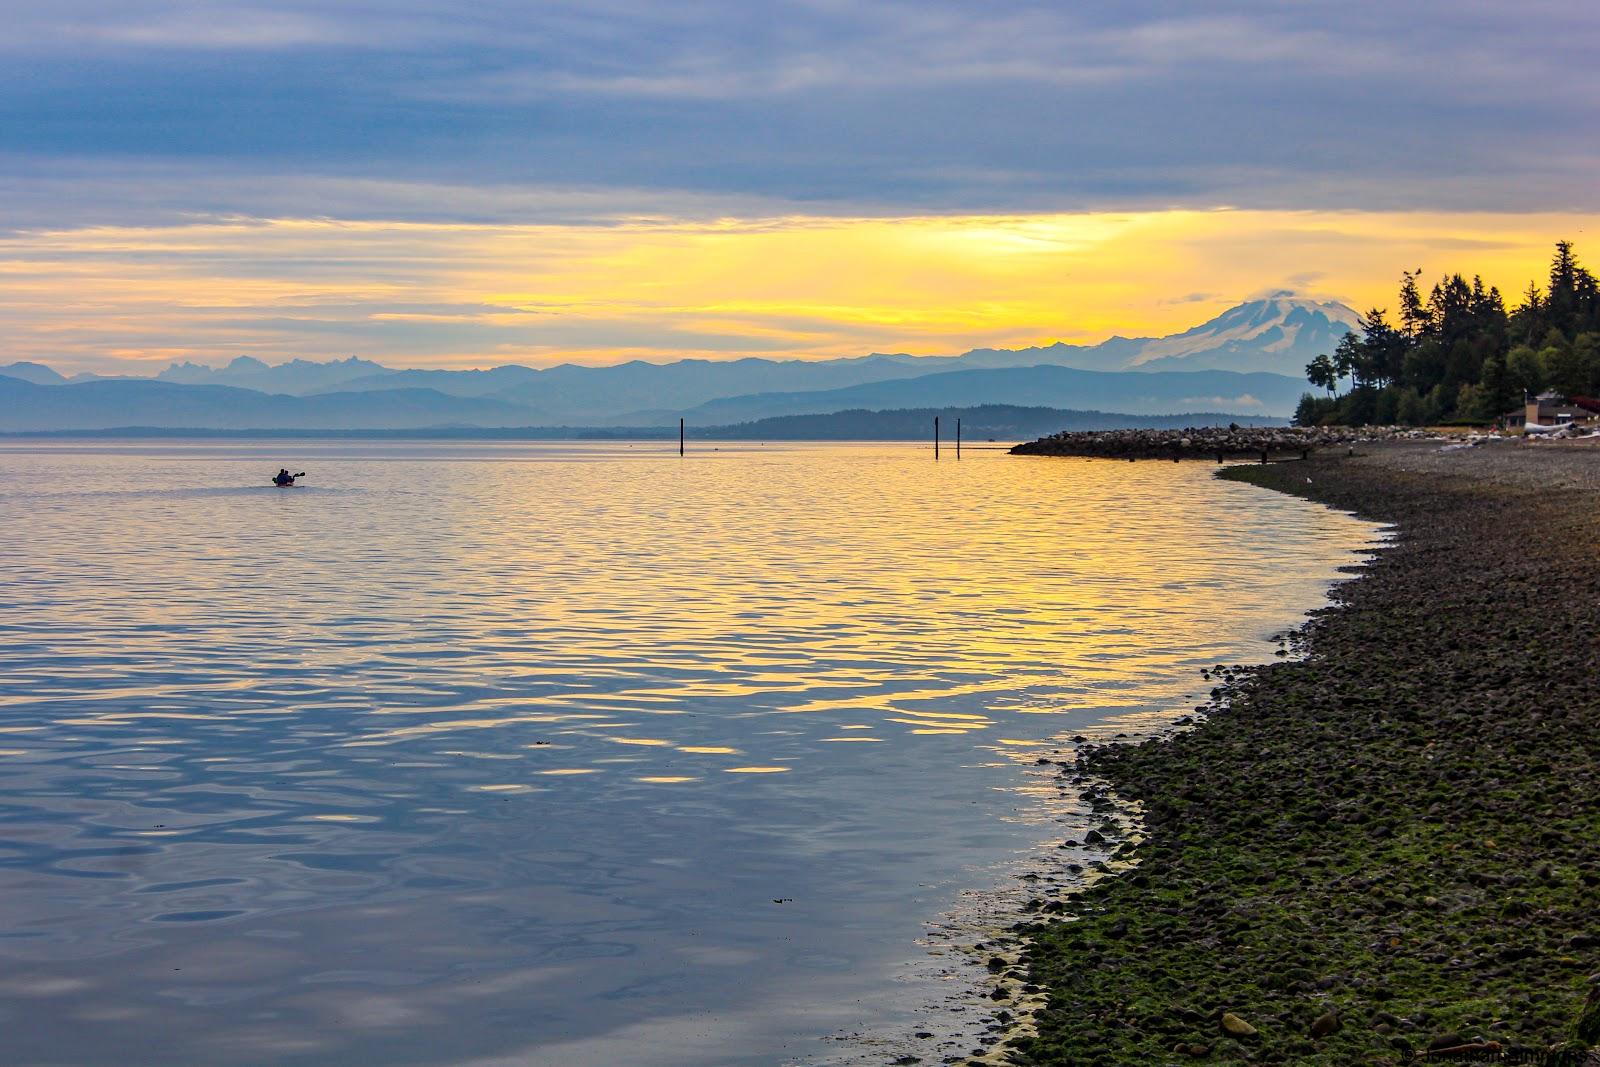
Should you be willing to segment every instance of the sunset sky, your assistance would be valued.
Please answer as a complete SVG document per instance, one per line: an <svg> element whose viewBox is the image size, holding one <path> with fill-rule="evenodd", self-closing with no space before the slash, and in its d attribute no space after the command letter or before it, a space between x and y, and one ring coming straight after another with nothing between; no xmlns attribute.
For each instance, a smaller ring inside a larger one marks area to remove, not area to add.
<svg viewBox="0 0 1600 1067"><path fill-rule="evenodd" d="M1266 290L1390 307L1401 269L1480 271L1511 295L1544 272L1552 242L1570 237L1587 263L1600 264L1600 8L1583 2L1101 5L602 0L446 5L420 0L227 3L154 0L6 0L0 64L0 360L33 359L67 370L152 372L171 360L372 358L401 367L740 356L819 357L892 350L919 353L1174 332Z"/></svg>

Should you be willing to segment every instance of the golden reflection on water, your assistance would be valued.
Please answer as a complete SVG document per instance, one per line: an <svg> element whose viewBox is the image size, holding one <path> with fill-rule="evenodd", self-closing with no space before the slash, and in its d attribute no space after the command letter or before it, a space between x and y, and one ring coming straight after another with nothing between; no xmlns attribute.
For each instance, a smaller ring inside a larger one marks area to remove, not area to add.
<svg viewBox="0 0 1600 1067"><path fill-rule="evenodd" d="M1202 690L1198 667L1260 656L1263 636L1295 622L1370 528L1295 500L1212 479L1210 467L1026 460L973 450L958 462L913 446L733 447L678 456L651 446L276 443L0 445L0 536L12 568L0 589L1 731L0 956L48 981L93 983L24 1020L51 1062L120 1062L130 1038L188 1042L174 1062L219 1062L242 1035L303 1045L314 1062L377 1062L360 1044L374 1033L430 1032L441 1063L469 1061L467 1046L502 1027L517 1036L679 1013L695 1020L780 978L786 999L818 973L854 974L862 961L900 960L921 916L905 901L1037 842L1044 829L1016 829L1047 789L1022 771L1061 738L1169 716ZM292 495L261 486L283 458L312 473ZM83 1021L105 1011L133 1012L106 1031ZM685 975L683 962L708 952L723 963ZM351 1016L323 1009L337 987ZM249 1018L217 1010L249 1001Z"/></svg>
<svg viewBox="0 0 1600 1067"><path fill-rule="evenodd" d="M1084 721L1168 704L1182 696L1194 667L1227 658L1323 577L1295 565L1314 546L1352 539L1301 504L1211 479L1208 467L1023 460L983 451L938 464L914 446L737 450L682 459L610 448L415 446L417 453L328 456L294 498L248 490L256 469L241 462L141 464L142 494L124 494L123 455L8 454L18 484L64 515L31 579L54 598L13 625L59 655L37 657L0 696L0 708L25 707L53 725L111 735L139 724L301 727L315 708L327 743L348 749L414 750L444 759L521 761L528 777L556 778L601 770L605 744L658 752L641 780L701 778L690 762L745 753L762 769L819 760L847 730L879 729L875 742L983 736L1003 722L1024 744ZM249 579L293 555L293 598L264 605ZM72 507L117 508L117 524L71 522ZM293 649L278 669L262 670L254 650ZM188 738L147 736L122 743L179 744ZM75 491L52 498L64 466Z"/></svg>

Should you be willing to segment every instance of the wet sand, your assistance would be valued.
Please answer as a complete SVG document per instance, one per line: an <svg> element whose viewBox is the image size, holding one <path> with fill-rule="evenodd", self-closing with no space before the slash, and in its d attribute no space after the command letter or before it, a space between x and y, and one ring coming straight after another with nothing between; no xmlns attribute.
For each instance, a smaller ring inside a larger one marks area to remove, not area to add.
<svg viewBox="0 0 1600 1067"><path fill-rule="evenodd" d="M1221 669L1199 726L1164 739L1086 750L1062 783L1083 790L1102 779L1144 812L1136 868L1065 901L1063 916L1029 926L1028 977L1048 992L1034 1035L1014 1034L1000 1062L1077 1065L1171 1063L1399 1064L1423 1050L1486 1042L1544 1049L1589 1032L1585 1011L1600 953L1600 449L1573 444L1496 444L1443 453L1436 444L1367 445L1358 456L1229 468L1223 476L1321 501L1397 527L1397 537L1287 643L1299 656L1262 667Z"/></svg>

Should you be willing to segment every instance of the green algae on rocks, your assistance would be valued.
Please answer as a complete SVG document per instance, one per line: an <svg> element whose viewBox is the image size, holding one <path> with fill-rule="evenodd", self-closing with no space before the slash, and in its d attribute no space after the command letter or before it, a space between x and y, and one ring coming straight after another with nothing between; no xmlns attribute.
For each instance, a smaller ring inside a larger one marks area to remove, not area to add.
<svg viewBox="0 0 1600 1067"><path fill-rule="evenodd" d="M1496 447L1441 453L1433 445L1368 446L1367 455L1229 468L1222 476L1309 497L1398 527L1398 535L1294 637L1303 659L1223 672L1206 720L1188 732L1136 744L1089 749L1081 766L1145 808L1138 875L1103 880L1072 900L1064 917L1030 926L1029 976L1049 992L1034 1035L1013 1039L1014 1063L1089 1065L1199 1063L1346 1065L1408 1063L1418 1051L1488 1041L1540 1049L1574 1042L1600 956L1600 449Z"/></svg>

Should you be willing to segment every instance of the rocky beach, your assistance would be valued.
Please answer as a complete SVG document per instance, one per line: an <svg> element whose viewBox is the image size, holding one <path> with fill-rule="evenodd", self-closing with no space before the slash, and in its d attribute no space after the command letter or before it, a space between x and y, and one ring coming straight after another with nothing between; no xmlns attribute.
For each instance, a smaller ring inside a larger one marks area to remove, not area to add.
<svg viewBox="0 0 1600 1067"><path fill-rule="evenodd" d="M1142 813L1136 836L1108 821L1104 849L1137 865L1047 909L1060 914L1022 925L1027 987L1044 991L1044 1005L995 1057L1000 1062L1043 1064L1401 1064L1425 1055L1491 1060L1512 1049L1527 1062L1580 1062L1600 1036L1600 695L1600 451L1587 443L1497 442L1474 448L1399 440L1324 451L1306 461L1230 466L1221 476L1303 496L1395 526L1395 537L1302 628L1285 639L1281 661L1258 667L1218 665L1197 725L1144 743L1083 748L1062 781L1103 807L1103 787Z"/></svg>

